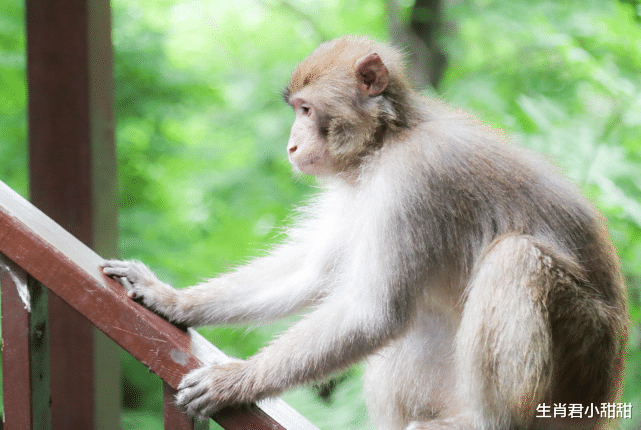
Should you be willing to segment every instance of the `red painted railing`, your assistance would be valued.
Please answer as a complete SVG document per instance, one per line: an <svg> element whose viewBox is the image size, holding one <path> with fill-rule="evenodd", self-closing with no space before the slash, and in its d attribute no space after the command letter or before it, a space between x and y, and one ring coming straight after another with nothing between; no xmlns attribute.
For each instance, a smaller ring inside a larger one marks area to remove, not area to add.
<svg viewBox="0 0 641 430"><path fill-rule="evenodd" d="M129 299L123 287L100 272L101 257L0 181L0 241L2 304L2 342L3 388L5 429L47 429L51 413L48 390L49 375L47 350L49 341L46 317L46 289L66 302L163 380L165 429L190 429L205 427L208 423L193 422L173 405L173 395L184 374L204 364L224 363L230 360L227 356L192 329L182 330ZM303 429L310 430L317 429L279 398L243 408L227 408L211 417L225 429ZM72 380L75 375L65 375Z"/></svg>

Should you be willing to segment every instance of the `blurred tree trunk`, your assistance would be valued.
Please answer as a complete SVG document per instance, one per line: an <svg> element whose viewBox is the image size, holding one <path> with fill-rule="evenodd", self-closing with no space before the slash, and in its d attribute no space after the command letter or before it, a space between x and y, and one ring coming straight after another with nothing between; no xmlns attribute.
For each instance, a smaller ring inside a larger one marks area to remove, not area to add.
<svg viewBox="0 0 641 430"><path fill-rule="evenodd" d="M437 44L437 39L441 31L443 22L442 17L443 0L416 0L408 23L402 21L397 0L387 0L390 33L393 41L398 47L407 50L408 70L409 77L418 89L430 86L437 89L448 59Z"/></svg>

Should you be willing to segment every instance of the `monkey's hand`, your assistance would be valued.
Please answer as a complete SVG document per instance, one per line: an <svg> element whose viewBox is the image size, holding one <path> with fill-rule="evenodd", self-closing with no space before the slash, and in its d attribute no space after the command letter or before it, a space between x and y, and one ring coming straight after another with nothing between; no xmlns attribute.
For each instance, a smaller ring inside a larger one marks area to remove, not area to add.
<svg viewBox="0 0 641 430"><path fill-rule="evenodd" d="M176 404L184 408L189 415L202 420L208 418L215 412L229 405L250 404L258 399L257 384L248 373L247 362L239 361L220 365L206 366L196 369L185 375L178 387L178 393L176 397Z"/></svg>
<svg viewBox="0 0 641 430"><path fill-rule="evenodd" d="M151 309L168 318L173 320L175 306L178 298L178 294L176 290L167 284L160 281L149 268L141 262L132 260L120 261L122 260L106 260L101 265L102 269L105 274L118 280L128 291L129 297L140 302L146 307Z"/></svg>

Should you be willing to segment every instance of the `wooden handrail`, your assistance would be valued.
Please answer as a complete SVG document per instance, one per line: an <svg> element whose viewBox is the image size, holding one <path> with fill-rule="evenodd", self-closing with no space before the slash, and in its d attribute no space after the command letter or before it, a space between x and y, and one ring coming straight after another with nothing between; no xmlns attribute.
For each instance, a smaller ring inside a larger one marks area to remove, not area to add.
<svg viewBox="0 0 641 430"><path fill-rule="evenodd" d="M221 364L232 360L192 329L182 330L128 298L125 289L115 281L103 275L98 265L103 259L5 184L0 181L0 252L24 271L83 315L94 325L156 374L172 389L176 389L184 374L204 364ZM269 399L247 408L226 408L211 417L226 429L250 428L255 429L289 429L318 430L314 426L280 399ZM29 306L28 299L23 297L24 305Z"/></svg>

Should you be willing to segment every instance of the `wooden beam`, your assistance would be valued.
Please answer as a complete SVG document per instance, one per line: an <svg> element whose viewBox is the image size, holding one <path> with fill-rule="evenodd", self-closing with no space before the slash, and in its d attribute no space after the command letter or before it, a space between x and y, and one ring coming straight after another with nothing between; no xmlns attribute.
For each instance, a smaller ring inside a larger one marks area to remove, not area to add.
<svg viewBox="0 0 641 430"><path fill-rule="evenodd" d="M31 201L89 246L108 256L115 256L117 236L115 148L114 141L112 60L109 0L52 0L48 1L26 0L27 53L30 187ZM84 317L54 295L49 296L48 316L50 337L52 428L114 429L119 427L120 401L106 401L111 396L120 397L119 362L116 346L94 330Z"/></svg>
<svg viewBox="0 0 641 430"><path fill-rule="evenodd" d="M54 293L80 313L103 332L159 376L172 388L176 390L184 374L204 364L224 363L230 359L193 330L184 331L128 298L125 289L115 281L104 276L99 267L102 258L0 181L0 251ZM281 400L268 400L250 408L227 408L213 418L227 429L247 428L276 430L281 429L297 429L312 430L317 429Z"/></svg>

